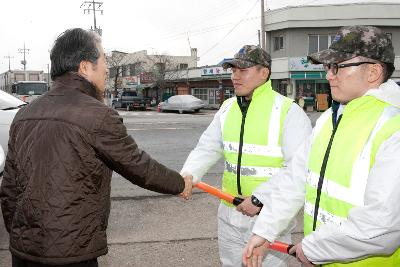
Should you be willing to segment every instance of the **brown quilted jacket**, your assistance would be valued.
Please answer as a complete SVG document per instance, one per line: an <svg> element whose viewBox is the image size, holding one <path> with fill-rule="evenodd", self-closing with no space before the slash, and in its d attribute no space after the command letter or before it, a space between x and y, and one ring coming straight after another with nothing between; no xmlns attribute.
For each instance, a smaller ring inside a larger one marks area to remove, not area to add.
<svg viewBox="0 0 400 267"><path fill-rule="evenodd" d="M146 153L140 150L132 137L128 135L122 120L116 111L107 107L97 99L94 87L82 77L69 73L56 79L51 90L43 96L22 109L17 113L10 130L9 148L6 160L3 180L0 190L1 205L6 228L10 235L10 253L23 259L46 264L60 265L88 260L107 253L106 231L110 209L110 183L112 171L117 172L134 184L147 189L162 193L177 194L183 191L184 182L180 175L155 161Z"/></svg>

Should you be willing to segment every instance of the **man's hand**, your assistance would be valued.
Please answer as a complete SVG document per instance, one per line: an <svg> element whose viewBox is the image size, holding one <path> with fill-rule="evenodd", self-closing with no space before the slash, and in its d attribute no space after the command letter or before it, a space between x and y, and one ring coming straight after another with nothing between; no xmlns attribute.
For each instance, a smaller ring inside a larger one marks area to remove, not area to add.
<svg viewBox="0 0 400 267"><path fill-rule="evenodd" d="M242 259L244 265L248 267L260 267L262 266L262 262L268 250L268 248L269 242L267 241L263 238L257 235L253 235L249 240L245 248L244 249Z"/></svg>
<svg viewBox="0 0 400 267"><path fill-rule="evenodd" d="M256 206L252 204L251 199L251 197L247 197L243 202L236 207L236 210L240 212L244 215L252 217L259 213L261 209L261 208Z"/></svg>
<svg viewBox="0 0 400 267"><path fill-rule="evenodd" d="M309 267L314 267L315 265L310 262L305 255L302 249L302 247L301 242L297 244L290 249L289 254L292 254L295 250L297 258L302 264L302 266Z"/></svg>
<svg viewBox="0 0 400 267"><path fill-rule="evenodd" d="M193 186L193 176L191 175L185 175L187 176L183 176L184 181L185 185L184 189L182 193L180 193L180 195L183 199L187 200L191 198Z"/></svg>

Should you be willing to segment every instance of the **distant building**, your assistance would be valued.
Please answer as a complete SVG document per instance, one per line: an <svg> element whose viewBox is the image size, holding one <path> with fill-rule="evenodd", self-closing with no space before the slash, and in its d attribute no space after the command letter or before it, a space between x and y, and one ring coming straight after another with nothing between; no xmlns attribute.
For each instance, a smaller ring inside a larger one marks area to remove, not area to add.
<svg viewBox="0 0 400 267"><path fill-rule="evenodd" d="M43 73L43 81L47 83L49 87L50 88L52 84L53 80L51 78L51 74L49 73Z"/></svg>
<svg viewBox="0 0 400 267"><path fill-rule="evenodd" d="M43 81L44 79L44 72L42 71L28 70L27 71L21 70L10 70L0 74L0 90L10 92L12 84L19 81Z"/></svg>
<svg viewBox="0 0 400 267"><path fill-rule="evenodd" d="M127 53L119 51L112 51L108 61L109 67L109 80L107 86L110 90L114 88L115 80L117 75L117 89L127 89L146 88L149 97L155 97L160 101L164 93L163 82L168 78L164 75L169 71L184 70L191 68L197 67L197 49L192 47L190 56L177 56L158 54L149 55L146 50L144 50L132 53Z"/></svg>
<svg viewBox="0 0 400 267"><path fill-rule="evenodd" d="M321 65L313 65L307 62L306 56L311 53L320 51L329 47L336 33L341 26L362 25L378 26L383 29L392 40L396 55L395 64L396 70L392 77L396 79L400 78L400 4L382 3L363 3L359 4L350 4L290 7L265 12L266 22L266 48L272 58L272 73L271 77L274 88L281 93L295 99L301 96L313 96L317 94L330 92L330 87L325 77L326 73Z"/></svg>
<svg viewBox="0 0 400 267"><path fill-rule="evenodd" d="M168 79L166 92L172 95L190 94L204 101L208 108L218 108L223 101L233 96L234 94L234 90L231 78L231 69L225 70L220 66L215 65L211 66L206 66L177 71L172 71L168 73Z"/></svg>

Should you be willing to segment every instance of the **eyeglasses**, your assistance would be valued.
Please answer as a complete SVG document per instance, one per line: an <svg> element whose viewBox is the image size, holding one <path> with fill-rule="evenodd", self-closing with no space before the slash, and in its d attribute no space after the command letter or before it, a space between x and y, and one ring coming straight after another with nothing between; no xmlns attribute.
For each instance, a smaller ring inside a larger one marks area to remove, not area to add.
<svg viewBox="0 0 400 267"><path fill-rule="evenodd" d="M332 71L333 75L335 75L337 74L339 69L353 66L358 66L364 64L377 64L379 63L369 62L356 62L356 63L338 64L337 63L323 64L323 66L326 72L327 72L330 70Z"/></svg>

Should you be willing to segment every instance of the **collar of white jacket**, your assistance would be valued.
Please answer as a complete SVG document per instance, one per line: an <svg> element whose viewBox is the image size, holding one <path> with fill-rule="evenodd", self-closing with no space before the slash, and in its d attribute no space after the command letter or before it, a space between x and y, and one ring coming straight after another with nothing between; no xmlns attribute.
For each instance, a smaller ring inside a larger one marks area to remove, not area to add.
<svg viewBox="0 0 400 267"><path fill-rule="evenodd" d="M389 79L387 82L383 83L377 88L371 89L367 91L365 95L370 95L375 97L394 106L399 107L400 107L400 86L396 84L393 80Z"/></svg>

